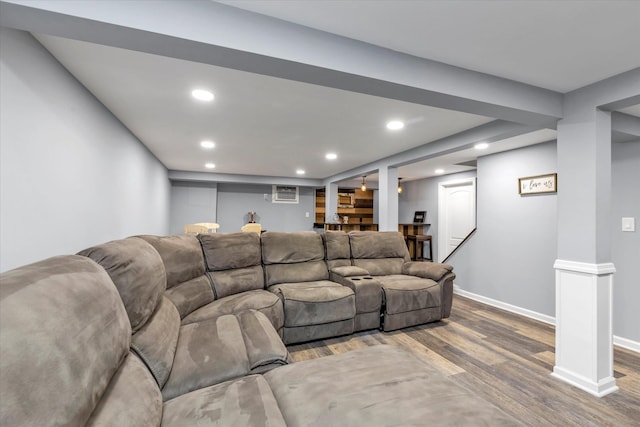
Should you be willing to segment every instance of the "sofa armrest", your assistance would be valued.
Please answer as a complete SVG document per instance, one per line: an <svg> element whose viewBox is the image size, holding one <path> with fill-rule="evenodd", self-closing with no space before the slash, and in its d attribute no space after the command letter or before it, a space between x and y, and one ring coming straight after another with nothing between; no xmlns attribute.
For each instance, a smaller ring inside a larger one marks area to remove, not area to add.
<svg viewBox="0 0 640 427"><path fill-rule="evenodd" d="M345 277L362 276L366 276L370 273L365 269L360 267L354 266L340 266L338 267L331 268L330 272L338 276Z"/></svg>
<svg viewBox="0 0 640 427"><path fill-rule="evenodd" d="M402 274L415 276L423 278L431 279L437 282L447 274L452 272L453 268L451 265L441 263L425 262L407 262L403 264L402 270Z"/></svg>

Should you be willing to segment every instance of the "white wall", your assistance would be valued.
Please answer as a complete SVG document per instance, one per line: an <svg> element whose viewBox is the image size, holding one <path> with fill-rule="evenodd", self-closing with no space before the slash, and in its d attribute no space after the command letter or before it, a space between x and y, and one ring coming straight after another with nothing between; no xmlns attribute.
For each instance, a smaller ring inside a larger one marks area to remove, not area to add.
<svg viewBox="0 0 640 427"><path fill-rule="evenodd" d="M614 276L614 307L613 312L614 328L614 335L640 342L640 209L640 141L621 143L614 143L612 152L612 260L616 269ZM636 232L621 232L621 221L622 217L635 217Z"/></svg>
<svg viewBox="0 0 640 427"><path fill-rule="evenodd" d="M28 33L0 28L0 270L3 271L53 255L73 253L91 245L140 233L166 234L168 230L169 184L166 168L101 104L81 85Z"/></svg>
<svg viewBox="0 0 640 427"><path fill-rule="evenodd" d="M183 233L184 225L202 222L217 222L217 183L172 182L171 188L170 207L170 221L169 234L179 234Z"/></svg>
<svg viewBox="0 0 640 427"><path fill-rule="evenodd" d="M243 225L248 221L248 212L253 211L257 212L256 222L261 223L263 229L270 231L309 231L313 230L315 200L315 189L307 187L299 187L299 204L278 203L271 203L272 186L268 185L234 184L220 183L218 188L217 218L220 225L219 232L238 232ZM305 217L308 211L310 217Z"/></svg>

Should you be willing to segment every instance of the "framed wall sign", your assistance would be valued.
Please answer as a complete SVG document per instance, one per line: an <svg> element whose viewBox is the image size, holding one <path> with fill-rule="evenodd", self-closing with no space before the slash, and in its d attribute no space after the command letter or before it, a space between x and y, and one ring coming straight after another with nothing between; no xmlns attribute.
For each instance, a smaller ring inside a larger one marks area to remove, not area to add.
<svg viewBox="0 0 640 427"><path fill-rule="evenodd" d="M551 174L539 175L535 176L523 177L518 179L518 191L520 195L547 193L553 193L557 192L557 173L553 173Z"/></svg>
<svg viewBox="0 0 640 427"><path fill-rule="evenodd" d="M426 211L416 211L415 210L414 215L413 223L424 223L424 222L426 215Z"/></svg>

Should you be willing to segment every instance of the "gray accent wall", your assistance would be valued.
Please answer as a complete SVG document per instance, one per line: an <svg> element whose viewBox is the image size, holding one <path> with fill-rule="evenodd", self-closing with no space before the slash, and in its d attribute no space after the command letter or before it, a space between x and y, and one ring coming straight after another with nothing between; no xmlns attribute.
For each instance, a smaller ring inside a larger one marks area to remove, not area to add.
<svg viewBox="0 0 640 427"><path fill-rule="evenodd" d="M172 182L171 186L170 221L169 234L179 234L183 233L185 224L190 224L204 222L217 223L217 183L181 182Z"/></svg>
<svg viewBox="0 0 640 427"><path fill-rule="evenodd" d="M219 232L238 232L248 220L248 212L253 211L257 212L256 222L260 223L263 229L270 231L309 231L313 230L315 200L315 189L308 187L299 187L299 204L279 203L271 203L272 186L268 185L239 184L219 183L217 190L218 197L217 202L217 221L220 225ZM310 217L305 217L308 211Z"/></svg>
<svg viewBox="0 0 640 427"><path fill-rule="evenodd" d="M166 168L100 103L29 34L0 27L0 181L0 270L4 271L54 255L73 253L95 244L140 233L166 234L168 230L170 184Z"/></svg>
<svg viewBox="0 0 640 427"><path fill-rule="evenodd" d="M640 299L640 191L639 187L640 179L640 140L638 141L613 144L612 155L612 259L616 269L613 280L614 305L613 312L614 334L640 343L640 310L638 306ZM621 232L621 221L622 217L635 217L635 232Z"/></svg>
<svg viewBox="0 0 640 427"><path fill-rule="evenodd" d="M556 143L554 141L524 148L479 158L477 173L477 231L466 244L447 261L455 267L456 283L462 290L555 318L555 272L553 265L557 256L557 198L556 194L519 196L517 190L518 177L556 172ZM612 144L612 261L617 269L614 278L614 305L613 309L614 335L635 341L640 341L640 311L637 306L640 296L640 199L637 183L640 181L640 141ZM437 242L438 183L474 176L476 172L467 172L405 183L399 202L399 222L411 222L414 210L428 210L427 222L433 223L426 233L433 235L433 241ZM621 217L634 217L636 221L636 232L621 232ZM562 176L558 176L558 185L562 186ZM434 257L437 253L437 243L434 243Z"/></svg>

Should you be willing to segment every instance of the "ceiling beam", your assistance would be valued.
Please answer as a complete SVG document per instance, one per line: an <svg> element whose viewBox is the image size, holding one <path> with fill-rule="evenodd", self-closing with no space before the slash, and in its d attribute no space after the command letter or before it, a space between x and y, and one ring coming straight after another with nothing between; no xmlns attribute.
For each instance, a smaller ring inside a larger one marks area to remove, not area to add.
<svg viewBox="0 0 640 427"><path fill-rule="evenodd" d="M553 127L562 114L562 94L517 82L428 60L210 1L159 1L115 2L102 0L80 1L2 0L0 4L0 25L37 33L41 33L213 65L414 103L491 117L533 126Z"/></svg>
<svg viewBox="0 0 640 427"><path fill-rule="evenodd" d="M638 117L618 112L612 112L611 118L612 122L612 131L618 132L637 139L640 138L640 117Z"/></svg>
<svg viewBox="0 0 640 427"><path fill-rule="evenodd" d="M399 167L409 164L472 148L476 143L483 142L491 143L538 130L541 127L529 126L500 120L496 120L476 127L423 145L349 170L323 179L324 185L333 182L338 182L373 173L383 167Z"/></svg>
<svg viewBox="0 0 640 427"><path fill-rule="evenodd" d="M322 179L311 179L283 177L276 177L252 175L212 173L202 172L193 172L169 170L168 175L170 181L175 182L219 183L235 183L265 185L285 185L305 187L320 187L324 186Z"/></svg>

